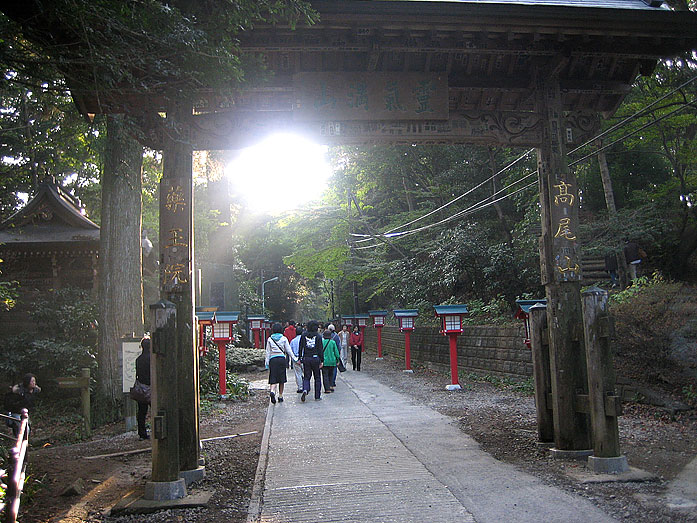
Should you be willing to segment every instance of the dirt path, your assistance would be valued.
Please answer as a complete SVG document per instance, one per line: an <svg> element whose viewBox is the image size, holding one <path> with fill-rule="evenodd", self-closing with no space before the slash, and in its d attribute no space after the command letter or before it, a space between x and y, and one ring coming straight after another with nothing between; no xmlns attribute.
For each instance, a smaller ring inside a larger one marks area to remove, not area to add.
<svg viewBox="0 0 697 523"><path fill-rule="evenodd" d="M165 511L150 515L111 517L105 515L109 508L130 491L141 491L150 474L150 452L124 456L87 460L82 457L149 448L149 442L139 440L135 432L122 433L123 427L109 427L110 433L99 434L88 442L33 450L30 454L31 473L41 480L42 488L24 497L20 521L24 523L55 523L102 522L107 523L184 521L188 522L225 523L246 522L247 506L255 475L268 398L256 392L248 401L228 401L215 403L210 410L202 415L200 427L201 438L206 438L257 431L253 434L230 439L222 439L203 443L203 455L206 459L206 478L197 484L197 488L214 492L211 502L205 509ZM81 495L61 496L62 491L79 478L84 483L84 491Z"/></svg>

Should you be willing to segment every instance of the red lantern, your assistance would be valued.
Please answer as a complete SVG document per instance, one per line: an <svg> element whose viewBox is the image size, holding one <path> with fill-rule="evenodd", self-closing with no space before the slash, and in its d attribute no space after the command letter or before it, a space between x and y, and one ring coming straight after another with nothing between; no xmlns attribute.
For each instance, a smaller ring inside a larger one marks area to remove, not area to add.
<svg viewBox="0 0 697 523"><path fill-rule="evenodd" d="M463 332L463 318L469 315L466 305L442 305L440 306L434 306L436 316L440 317L442 322L441 333L449 337L449 344L451 375L451 384L445 387L448 390L458 390L462 388L459 384L457 353L457 336Z"/></svg>
<svg viewBox="0 0 697 523"><path fill-rule="evenodd" d="M197 309L195 313L199 330L199 354L205 355L208 351L205 341L206 333L206 329L211 326L212 326L215 321L215 311L218 307L202 307Z"/></svg>
<svg viewBox="0 0 697 523"><path fill-rule="evenodd" d="M530 335L530 308L538 304L546 306L546 299L532 299L530 300L516 300L516 304L518 307L514 316L516 319L520 319L524 321L525 335L524 344L529 348L531 348Z"/></svg>
<svg viewBox="0 0 697 523"><path fill-rule="evenodd" d="M213 325L213 339L217 344L219 352L219 391L222 397L226 395L226 344L233 340L233 327L238 321L239 311L232 312L220 311L215 313L215 322Z"/></svg>
<svg viewBox="0 0 697 523"><path fill-rule="evenodd" d="M382 349L381 331L385 324L385 319L389 311L383 310L370 310L368 313L373 320L373 327L377 329L377 343L378 355L376 360L383 360Z"/></svg>
<svg viewBox="0 0 697 523"><path fill-rule="evenodd" d="M254 334L254 348L260 348L260 332L262 328L262 322L264 322L265 318L264 316L248 316L247 321L248 319L249 326L252 330Z"/></svg>
<svg viewBox="0 0 697 523"><path fill-rule="evenodd" d="M412 373L410 351L410 335L414 328L414 321L418 314L418 309L403 309L393 311L395 317L398 319L400 327L400 331L405 333L405 367L404 372Z"/></svg>

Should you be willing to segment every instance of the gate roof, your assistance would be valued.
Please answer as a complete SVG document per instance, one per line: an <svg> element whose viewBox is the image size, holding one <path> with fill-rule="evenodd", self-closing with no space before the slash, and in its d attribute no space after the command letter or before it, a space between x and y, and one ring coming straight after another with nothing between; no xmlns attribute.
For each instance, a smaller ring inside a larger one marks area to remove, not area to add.
<svg viewBox="0 0 697 523"><path fill-rule="evenodd" d="M516 133L517 128L534 129L537 123L524 120L535 111L535 89L538 78L559 77L564 111L572 111L578 121L614 112L639 74L650 75L658 60L697 48L697 13L670 11L657 2L640 0L410 1L379 1L349 0L311 2L321 17L320 22L310 27L258 26L240 35L240 44L244 53L261 55L274 77L264 85L227 95L203 89L196 93L196 113L192 126L195 148L207 149L224 148L224 140L253 141L258 128L297 126L298 90L316 80L317 75L349 75L435 75L446 83L447 115L435 119L451 123L442 130L434 122L418 128L418 133L442 136L443 140L433 139L433 143L477 143L477 129L469 129L458 138L458 129L477 119L487 120L487 129L513 124L514 132L507 131L500 136L485 136L482 143L536 144L536 133ZM158 109L158 101L149 96L146 103L126 93L98 108L88 96L77 96L79 108L85 113L120 111L127 107L151 108L151 115ZM321 118L315 115L308 120L325 120L323 129L315 126L315 134L331 135L338 127L345 134L335 141L352 143L345 129L327 120L352 120L334 116ZM399 127L383 131L382 139L409 134L410 128ZM358 135L363 131L355 126L348 134ZM408 136L405 142L418 143Z"/></svg>

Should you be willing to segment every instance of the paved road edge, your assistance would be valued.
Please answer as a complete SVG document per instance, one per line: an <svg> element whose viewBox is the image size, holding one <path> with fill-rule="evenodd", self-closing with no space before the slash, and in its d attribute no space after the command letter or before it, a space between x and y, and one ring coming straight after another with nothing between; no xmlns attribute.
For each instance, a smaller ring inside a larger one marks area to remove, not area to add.
<svg viewBox="0 0 697 523"><path fill-rule="evenodd" d="M274 409L269 404L267 411L263 434L259 454L259 458L256 470L252 491L248 508L247 523L256 523L260 520L263 501L263 494L265 477L268 461L269 442Z"/></svg>

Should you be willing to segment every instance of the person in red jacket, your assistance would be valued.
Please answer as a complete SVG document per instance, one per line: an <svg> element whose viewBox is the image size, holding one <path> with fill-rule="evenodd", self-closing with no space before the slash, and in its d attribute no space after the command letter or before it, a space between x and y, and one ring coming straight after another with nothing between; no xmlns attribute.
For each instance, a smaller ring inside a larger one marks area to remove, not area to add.
<svg viewBox="0 0 697 523"><path fill-rule="evenodd" d="M358 326L355 326L350 336L349 341L349 345L351 349L351 357L353 371L354 370L360 371L362 355L363 340L363 336Z"/></svg>
<svg viewBox="0 0 697 523"><path fill-rule="evenodd" d="M285 330L284 330L283 334L289 342L295 338L296 334L296 329L294 320L289 320L286 324ZM290 368L290 358L286 355L286 364L287 368Z"/></svg>

